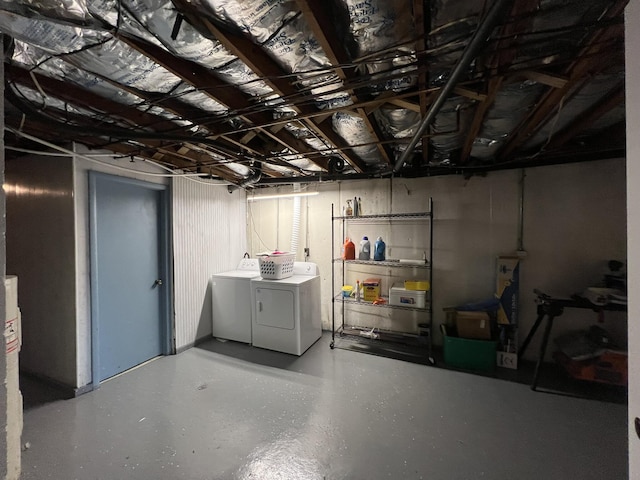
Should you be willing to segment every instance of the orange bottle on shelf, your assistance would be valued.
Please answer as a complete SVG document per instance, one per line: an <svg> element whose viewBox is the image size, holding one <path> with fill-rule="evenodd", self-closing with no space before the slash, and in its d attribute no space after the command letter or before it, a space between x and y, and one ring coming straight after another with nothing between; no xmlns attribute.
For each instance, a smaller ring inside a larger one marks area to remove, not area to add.
<svg viewBox="0 0 640 480"><path fill-rule="evenodd" d="M355 258L355 245L351 240L351 239L347 237L343 248L343 257L342 255L343 260L354 260Z"/></svg>

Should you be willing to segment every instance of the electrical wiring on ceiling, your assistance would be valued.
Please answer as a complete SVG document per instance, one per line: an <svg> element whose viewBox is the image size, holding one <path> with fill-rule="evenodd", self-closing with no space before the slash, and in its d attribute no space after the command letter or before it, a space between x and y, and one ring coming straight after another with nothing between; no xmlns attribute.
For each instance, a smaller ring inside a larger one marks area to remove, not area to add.
<svg viewBox="0 0 640 480"><path fill-rule="evenodd" d="M128 168L108 162L99 160L96 157L108 156L114 158L114 154L83 154L72 151L60 146L5 125L4 129L9 132L58 151L59 154L49 152L24 149L19 150L27 153L48 156L59 156L76 158L80 158L89 162L99 165L130 173L153 177L169 178L176 177L185 178L193 180L195 177L202 178L207 175L201 174L178 173L174 170L159 163L143 158L139 158L142 162L150 164L162 169L169 171L171 173L159 173L147 172L135 169ZM200 181L209 185L230 185L232 182L216 182L218 183ZM15 147L8 147L13 150L18 150Z"/></svg>
<svg viewBox="0 0 640 480"><path fill-rule="evenodd" d="M617 72L625 67L620 55L623 0L549 0L536 4L504 3L499 20L487 30L472 61L450 82L450 77L474 35L485 23L489 5L484 1L455 6L454 0L442 0L425 12L413 9L410 0L372 0L376 8L362 13L347 0L333 0L325 12L293 2L277 2L267 11L260 9L258 0L242 2L242 8L212 9L209 2L115 0L82 8L82 18L66 19L63 12L35 3L27 20L19 4L0 7L0 21L10 42L12 23L1 12L10 11L24 28L15 32L15 52L6 55L17 89L6 88L7 98L23 96L15 102L24 115L10 117L10 125L53 139L44 125L56 126L58 141L83 141L93 148L118 148L121 154L133 153L143 158L162 158L167 165L206 170L210 175L241 183L255 180L264 165L263 182L279 182L282 178L311 179L352 175L371 178L383 174L402 157L407 160L392 175L409 176L505 167L536 155L536 161L553 158L566 135L568 119L579 118L598 98L573 98L586 85L614 92ZM561 120L543 101L565 85ZM118 67L140 60L145 79ZM426 129L420 127L420 138L408 140L427 112L434 109ZM72 83L77 97L56 94L61 81ZM572 70L591 72L589 78L575 82ZM45 42L68 35L71 41L50 46ZM105 102L91 102L91 95L104 95ZM441 91L448 92L446 102L437 101ZM248 18L261 19L259 30ZM369 15L367 24L360 21L359 14ZM335 170L336 157L342 166Z"/></svg>

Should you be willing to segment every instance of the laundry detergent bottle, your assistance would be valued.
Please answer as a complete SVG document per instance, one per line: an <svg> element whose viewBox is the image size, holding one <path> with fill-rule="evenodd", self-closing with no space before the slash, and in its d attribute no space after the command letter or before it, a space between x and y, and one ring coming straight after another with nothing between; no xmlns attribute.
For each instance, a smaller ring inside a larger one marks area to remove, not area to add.
<svg viewBox="0 0 640 480"><path fill-rule="evenodd" d="M377 261L384 261L385 259L385 250L386 246L384 240L383 242L382 237L378 237L375 243L374 248L374 260Z"/></svg>
<svg viewBox="0 0 640 480"><path fill-rule="evenodd" d="M371 245L369 240L367 236L364 236L360 243L359 256L359 260L370 260L371 256Z"/></svg>
<svg viewBox="0 0 640 480"><path fill-rule="evenodd" d="M343 260L354 260L355 258L355 245L351 240L351 239L347 237L344 244L343 249L343 257L342 255Z"/></svg>

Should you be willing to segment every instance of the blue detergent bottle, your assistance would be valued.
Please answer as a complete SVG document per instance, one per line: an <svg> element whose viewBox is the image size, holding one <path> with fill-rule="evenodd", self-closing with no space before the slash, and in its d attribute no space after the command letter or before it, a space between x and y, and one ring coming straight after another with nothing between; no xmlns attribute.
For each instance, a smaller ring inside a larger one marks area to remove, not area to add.
<svg viewBox="0 0 640 480"><path fill-rule="evenodd" d="M378 237L375 243L374 248L374 260L377 261L384 261L385 259L385 247L386 247L385 243L382 239L382 237Z"/></svg>

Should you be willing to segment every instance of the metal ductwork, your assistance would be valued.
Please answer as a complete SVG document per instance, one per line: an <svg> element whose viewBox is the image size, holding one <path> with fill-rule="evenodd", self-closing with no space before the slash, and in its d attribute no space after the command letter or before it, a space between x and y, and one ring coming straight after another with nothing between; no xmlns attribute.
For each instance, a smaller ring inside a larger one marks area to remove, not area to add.
<svg viewBox="0 0 640 480"><path fill-rule="evenodd" d="M262 170L261 165L262 164L258 163L252 166L252 173L246 177L240 182L238 184L239 187L244 188L251 186L257 183L261 180L262 176Z"/></svg>

